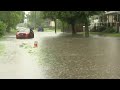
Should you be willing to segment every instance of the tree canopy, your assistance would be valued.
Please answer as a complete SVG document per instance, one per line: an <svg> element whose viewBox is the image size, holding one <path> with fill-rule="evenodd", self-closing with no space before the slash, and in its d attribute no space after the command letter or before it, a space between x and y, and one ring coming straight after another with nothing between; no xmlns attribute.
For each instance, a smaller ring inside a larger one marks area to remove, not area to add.
<svg viewBox="0 0 120 90"><path fill-rule="evenodd" d="M6 26L6 31L9 32L11 28L15 28L17 24L23 22L24 20L24 14L26 14L22 11L0 11L0 21L1 21L6 24L7 28Z"/></svg>
<svg viewBox="0 0 120 90"><path fill-rule="evenodd" d="M86 27L88 27L89 23L89 17L95 15L102 13L104 11L44 11L43 14L43 18L57 19L61 19L60 20L69 24L72 26L72 33L75 34L76 34L75 28L75 24L78 23L82 23L86 25ZM85 31L88 32L88 30ZM87 29L89 28L85 28Z"/></svg>
<svg viewBox="0 0 120 90"><path fill-rule="evenodd" d="M29 26L36 27L34 28L41 26L43 24L44 20L42 16L42 12L40 11L32 11L31 10L30 15L27 16L29 21Z"/></svg>

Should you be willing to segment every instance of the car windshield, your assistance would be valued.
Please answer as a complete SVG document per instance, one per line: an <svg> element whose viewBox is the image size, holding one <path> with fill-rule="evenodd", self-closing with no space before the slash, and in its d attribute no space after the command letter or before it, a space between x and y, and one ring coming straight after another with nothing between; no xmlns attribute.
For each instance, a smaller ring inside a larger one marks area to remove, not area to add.
<svg viewBox="0 0 120 90"><path fill-rule="evenodd" d="M23 30L19 30L19 32L30 32L30 30L29 29L25 29Z"/></svg>

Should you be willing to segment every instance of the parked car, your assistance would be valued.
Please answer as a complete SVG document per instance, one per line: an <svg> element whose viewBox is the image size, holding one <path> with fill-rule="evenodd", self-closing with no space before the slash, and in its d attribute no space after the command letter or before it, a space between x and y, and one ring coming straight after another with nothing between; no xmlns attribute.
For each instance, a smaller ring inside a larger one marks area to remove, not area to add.
<svg viewBox="0 0 120 90"><path fill-rule="evenodd" d="M18 30L16 34L16 39L17 39L24 38L22 39L34 38L34 34L33 30L29 29L20 29L22 30Z"/></svg>
<svg viewBox="0 0 120 90"><path fill-rule="evenodd" d="M41 27L39 27L38 30L38 32L44 32L44 29Z"/></svg>

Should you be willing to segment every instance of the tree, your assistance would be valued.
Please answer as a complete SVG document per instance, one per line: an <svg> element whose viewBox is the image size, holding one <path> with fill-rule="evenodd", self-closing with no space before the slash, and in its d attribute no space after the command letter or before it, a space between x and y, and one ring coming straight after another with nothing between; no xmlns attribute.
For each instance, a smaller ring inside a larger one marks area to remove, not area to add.
<svg viewBox="0 0 120 90"><path fill-rule="evenodd" d="M7 26L6 31L9 32L10 32L11 27L12 28L15 28L18 23L23 22L24 18L24 12L22 11L0 11L0 21L4 21L2 22L5 23Z"/></svg>
<svg viewBox="0 0 120 90"><path fill-rule="evenodd" d="M75 24L79 23L83 23L86 27L85 28L85 36L88 37L89 35L88 24L89 26L89 17L97 14L99 14L103 11L57 11L57 18L61 20L62 21L66 22L72 26L72 34L76 34L75 25Z"/></svg>
<svg viewBox="0 0 120 90"><path fill-rule="evenodd" d="M44 19L42 17L42 12L40 11L32 11L31 10L30 15L27 16L27 17L29 21L30 26L33 26L35 28L43 25L44 21Z"/></svg>
<svg viewBox="0 0 120 90"><path fill-rule="evenodd" d="M59 10L58 14L58 18L64 23L65 22L71 25L72 27L72 34L76 34L75 27L75 23L78 21L76 16L76 12L74 11L64 11L60 12Z"/></svg>
<svg viewBox="0 0 120 90"><path fill-rule="evenodd" d="M0 36L2 36L5 32L7 25L1 21L0 22Z"/></svg>
<svg viewBox="0 0 120 90"><path fill-rule="evenodd" d="M85 37L89 37L89 31L88 27L89 23L89 18L94 15L100 15L104 13L104 11L83 11L84 18L83 19L85 20L83 20L85 24Z"/></svg>
<svg viewBox="0 0 120 90"><path fill-rule="evenodd" d="M43 17L44 19L48 18L54 21L55 23L55 34L56 32L56 26L57 22L58 12L56 11L43 11L42 14L43 12Z"/></svg>
<svg viewBox="0 0 120 90"><path fill-rule="evenodd" d="M43 13L45 14L43 14L45 18L50 18L54 20L56 22L56 19L59 19L63 22L65 22L71 25L72 27L72 34L76 34L75 25L77 23L84 23L85 27L85 36L88 37L89 37L89 32L88 28L89 22L89 17L97 14L99 14L103 11L44 11ZM56 27L56 23L55 23L55 27ZM56 28L55 29L56 32Z"/></svg>

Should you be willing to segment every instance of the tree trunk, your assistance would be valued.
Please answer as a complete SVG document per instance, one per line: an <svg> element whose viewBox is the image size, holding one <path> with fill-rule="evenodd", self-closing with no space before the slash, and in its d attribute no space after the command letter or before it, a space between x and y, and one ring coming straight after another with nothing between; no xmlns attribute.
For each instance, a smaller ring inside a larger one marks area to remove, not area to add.
<svg viewBox="0 0 120 90"><path fill-rule="evenodd" d="M83 32L83 26L84 25L80 24L80 32Z"/></svg>
<svg viewBox="0 0 120 90"><path fill-rule="evenodd" d="M64 32L64 22L62 22L62 27L61 32Z"/></svg>
<svg viewBox="0 0 120 90"><path fill-rule="evenodd" d="M55 34L56 32L56 25L57 23L55 18L54 22L55 20Z"/></svg>
<svg viewBox="0 0 120 90"><path fill-rule="evenodd" d="M72 28L72 34L75 35L76 34L75 25L76 24L71 24Z"/></svg>
<svg viewBox="0 0 120 90"><path fill-rule="evenodd" d="M119 25L118 14L117 15L117 19L116 26L117 30L116 33L119 33Z"/></svg>
<svg viewBox="0 0 120 90"><path fill-rule="evenodd" d="M108 16L108 20L107 27L109 27L109 14Z"/></svg>
<svg viewBox="0 0 120 90"><path fill-rule="evenodd" d="M85 37L89 37L89 34L88 23L85 23Z"/></svg>
<svg viewBox="0 0 120 90"><path fill-rule="evenodd" d="M117 21L116 26L116 30L117 28L116 33L119 33L119 23Z"/></svg>

